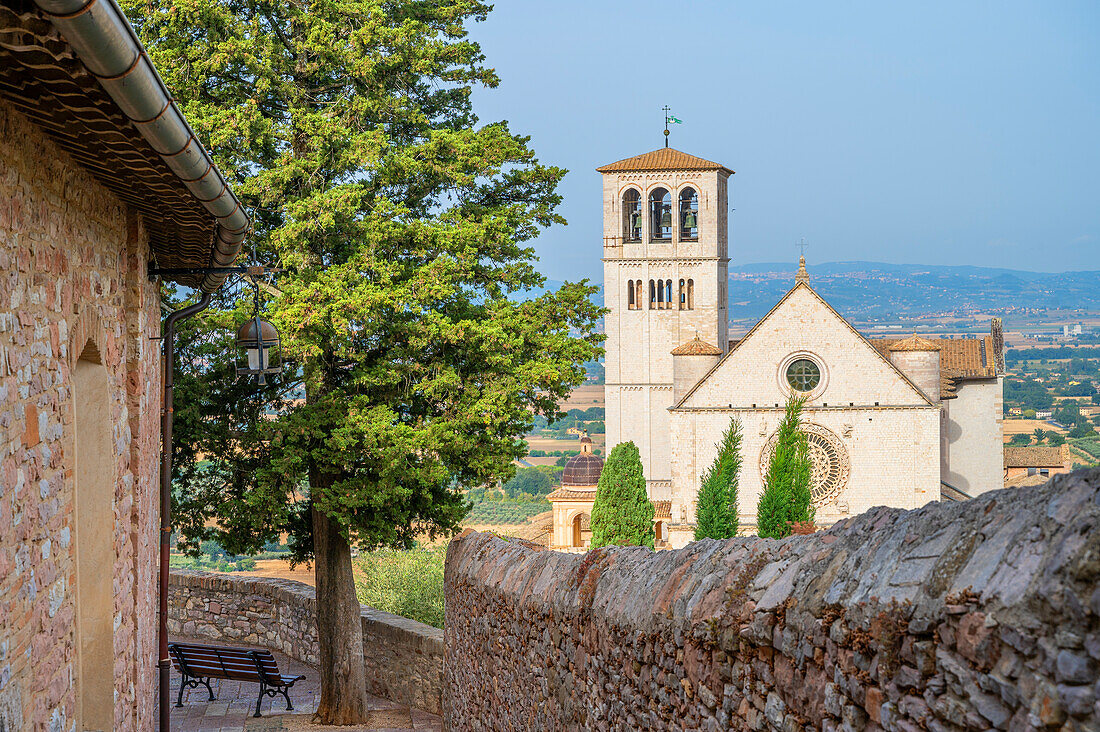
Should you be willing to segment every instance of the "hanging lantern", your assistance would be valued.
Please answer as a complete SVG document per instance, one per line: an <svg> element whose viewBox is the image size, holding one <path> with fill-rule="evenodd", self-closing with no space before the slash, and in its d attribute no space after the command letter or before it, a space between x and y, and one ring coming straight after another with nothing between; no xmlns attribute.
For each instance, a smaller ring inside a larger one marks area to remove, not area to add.
<svg viewBox="0 0 1100 732"><path fill-rule="evenodd" d="M671 213L670 207L665 206L667 207L663 207L663 212L660 221L660 226L663 228L669 228L672 226Z"/></svg>
<svg viewBox="0 0 1100 732"><path fill-rule="evenodd" d="M241 355L237 369L237 375L257 375L259 385L266 385L265 375L278 373L282 371L280 353L280 337L276 327L256 315L238 329L236 337L236 345Z"/></svg>
<svg viewBox="0 0 1100 732"><path fill-rule="evenodd" d="M692 229L696 228L697 222L695 212L689 209L684 216L683 228L688 229Z"/></svg>

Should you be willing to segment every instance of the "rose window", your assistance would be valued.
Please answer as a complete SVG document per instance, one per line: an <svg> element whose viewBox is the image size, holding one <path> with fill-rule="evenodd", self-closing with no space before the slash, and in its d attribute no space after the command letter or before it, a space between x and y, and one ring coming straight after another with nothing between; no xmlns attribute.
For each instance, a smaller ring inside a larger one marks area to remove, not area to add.
<svg viewBox="0 0 1100 732"><path fill-rule="evenodd" d="M849 457L846 449L838 437L827 428L814 424L803 424L802 431L806 434L811 468L811 493L813 505L819 508L834 500L847 483L850 471ZM772 434L761 452L760 465L762 481L765 477L777 442L777 434Z"/></svg>

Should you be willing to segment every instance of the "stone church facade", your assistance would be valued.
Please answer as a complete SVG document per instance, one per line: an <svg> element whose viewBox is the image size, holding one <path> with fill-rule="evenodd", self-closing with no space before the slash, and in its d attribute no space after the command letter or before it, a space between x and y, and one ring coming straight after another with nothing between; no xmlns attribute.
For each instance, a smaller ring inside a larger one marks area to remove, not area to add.
<svg viewBox="0 0 1100 732"><path fill-rule="evenodd" d="M803 261L792 288L745 337L732 342L727 335L728 208L727 181L732 172L724 166L667 147L598 168L603 177L605 303L606 307L606 418L608 450L620 441L634 441L641 453L651 499L668 507L667 543L679 547L693 538L698 480L715 455L718 440L733 418L739 420L744 434L739 499L743 531L755 532L755 510L783 406L793 393L808 397L804 420L814 466L813 493L818 523L827 525L880 504L911 509L941 498L962 499L1001 486L1003 341L999 321L993 320L989 337L960 339L867 339L813 289Z"/></svg>

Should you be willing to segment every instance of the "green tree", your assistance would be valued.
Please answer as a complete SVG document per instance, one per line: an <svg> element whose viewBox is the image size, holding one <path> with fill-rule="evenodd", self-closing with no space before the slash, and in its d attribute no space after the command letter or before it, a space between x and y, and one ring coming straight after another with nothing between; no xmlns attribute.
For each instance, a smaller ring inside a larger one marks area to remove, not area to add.
<svg viewBox="0 0 1100 732"><path fill-rule="evenodd" d="M1059 446L1063 445L1066 441L1066 436L1058 433L1051 432L1048 437L1048 441L1050 445L1055 446Z"/></svg>
<svg viewBox="0 0 1100 732"><path fill-rule="evenodd" d="M742 462L741 453L742 431L740 422L734 417L717 447L718 451L714 460L703 476L697 498L695 539L711 538L722 539L736 536L739 525L738 502L738 480Z"/></svg>
<svg viewBox="0 0 1100 732"><path fill-rule="evenodd" d="M807 438L801 428L801 417L807 398L793 395L788 401L778 430L774 451L770 458L765 480L764 491L758 503L758 532L761 537L781 538L789 535L795 522L813 521L814 515L810 489L811 467L808 452Z"/></svg>
<svg viewBox="0 0 1100 732"><path fill-rule="evenodd" d="M654 546L654 520L655 507L648 497L639 451L633 442L625 442L617 445L611 450L600 476L591 516L591 548L611 545Z"/></svg>
<svg viewBox="0 0 1100 732"><path fill-rule="evenodd" d="M1041 428L1036 428L1033 433L1033 435L1037 444L1041 443L1045 440L1047 436L1047 432Z"/></svg>
<svg viewBox="0 0 1100 732"><path fill-rule="evenodd" d="M511 498L515 498L521 493L527 493L533 495L544 495L550 493L553 487L550 476L545 472L536 467L523 467L517 469L515 476L504 484L504 492Z"/></svg>
<svg viewBox="0 0 1100 732"><path fill-rule="evenodd" d="M324 725L366 722L364 653L350 546L409 548L417 536L452 533L468 508L459 490L509 478L534 415L560 417L557 406L586 375L583 365L601 353L594 325L601 312L589 299L596 289L581 281L530 298L544 286L528 242L560 218L557 185L565 171L540 164L525 137L512 133L505 122L479 125L471 104L472 87L498 84L466 25L485 18L491 6L475 0L317 0L307 3L121 0L168 86L248 209L255 211L252 241L261 258L286 268L265 296L268 316L281 329L288 368L281 386L302 396L270 412L218 447L228 471L205 488L200 515L182 523L194 527L209 519L234 531L233 551L287 530L296 557L313 561L316 573L321 687L317 718ZM194 377L214 392L216 383L199 372Z"/></svg>
<svg viewBox="0 0 1100 732"><path fill-rule="evenodd" d="M1017 433L1010 436L1010 444L1014 446L1022 446L1030 444L1030 436L1024 433Z"/></svg>

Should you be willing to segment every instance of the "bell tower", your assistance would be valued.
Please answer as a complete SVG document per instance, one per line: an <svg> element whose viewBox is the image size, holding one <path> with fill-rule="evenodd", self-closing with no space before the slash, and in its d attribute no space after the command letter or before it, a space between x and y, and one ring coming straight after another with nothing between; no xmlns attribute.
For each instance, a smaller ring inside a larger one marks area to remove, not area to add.
<svg viewBox="0 0 1100 732"><path fill-rule="evenodd" d="M723 166L667 147L597 168L603 179L603 245L606 347L605 372L607 448L631 440L639 447L651 500L671 500L671 452L668 409L673 405L673 349L697 337L724 353L728 350L727 272L728 178L734 172Z"/></svg>

